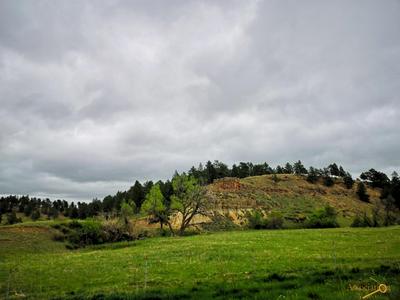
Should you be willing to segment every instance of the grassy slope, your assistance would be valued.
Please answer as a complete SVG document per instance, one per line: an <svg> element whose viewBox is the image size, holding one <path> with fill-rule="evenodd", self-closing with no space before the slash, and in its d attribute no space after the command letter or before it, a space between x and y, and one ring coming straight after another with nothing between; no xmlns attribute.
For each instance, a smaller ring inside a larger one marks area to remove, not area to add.
<svg viewBox="0 0 400 300"><path fill-rule="evenodd" d="M209 190L217 201L220 208L231 213L232 216L239 215L245 210L255 208L262 208L268 211L280 211L289 220L301 219L317 207L322 207L328 204L336 208L339 213L339 218L342 225L349 225L353 217L357 214L364 212L370 213L373 204L363 202L359 200L356 194L356 183L351 190L346 189L340 178L336 180L336 184L332 187L326 187L320 182L313 184L306 181L304 177L292 175L278 175L279 180L276 184L272 179L272 175L266 175L262 176L257 176L240 179L240 190L224 189L217 182L209 186ZM367 188L372 203L379 202L379 190Z"/></svg>
<svg viewBox="0 0 400 300"><path fill-rule="evenodd" d="M100 296L118 295L122 297L156 299L170 298L219 299L243 298L256 299L276 299L284 296L288 299L356 299L367 293L368 288L362 291L350 291L349 284L364 285L376 285L369 277L391 285L392 293L379 299L399 299L400 243L400 227L380 228L347 228L316 230L250 231L228 232L178 238L156 238L139 241L129 244L116 244L73 251L64 250L61 243L50 241L51 232L46 227L16 226L0 228L0 299L6 297L8 291L11 299L17 299L23 294L30 299L66 298L71 299L104 299Z"/></svg>

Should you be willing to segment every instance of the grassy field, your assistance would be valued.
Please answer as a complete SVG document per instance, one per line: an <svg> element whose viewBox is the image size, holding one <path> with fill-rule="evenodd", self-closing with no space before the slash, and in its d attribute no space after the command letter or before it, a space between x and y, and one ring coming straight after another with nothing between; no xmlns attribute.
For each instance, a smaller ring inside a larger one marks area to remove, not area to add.
<svg viewBox="0 0 400 300"><path fill-rule="evenodd" d="M5 226L0 228L0 299L359 299L377 286L376 282L389 284L391 292L373 299L400 299L399 287L400 279L400 227L378 228L346 228L315 230L248 231L225 232L185 237L154 238L128 243L111 244L71 251L66 249L62 243L51 241L52 231L48 226Z"/></svg>

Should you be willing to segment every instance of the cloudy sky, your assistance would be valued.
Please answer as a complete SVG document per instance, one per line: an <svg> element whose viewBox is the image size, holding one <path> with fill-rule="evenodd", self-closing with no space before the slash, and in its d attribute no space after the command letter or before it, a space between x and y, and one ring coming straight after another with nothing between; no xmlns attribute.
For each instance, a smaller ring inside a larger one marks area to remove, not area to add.
<svg viewBox="0 0 400 300"><path fill-rule="evenodd" d="M273 165L301 159L306 165L321 167L336 161L354 174L371 167L390 173L400 167L400 1L318 1L186 1L147 1L1 0L0 5L0 194L26 194L80 200L87 200L124 190L136 180L167 179L177 170L183 171L200 162L217 159L230 164L241 161L268 162Z"/></svg>

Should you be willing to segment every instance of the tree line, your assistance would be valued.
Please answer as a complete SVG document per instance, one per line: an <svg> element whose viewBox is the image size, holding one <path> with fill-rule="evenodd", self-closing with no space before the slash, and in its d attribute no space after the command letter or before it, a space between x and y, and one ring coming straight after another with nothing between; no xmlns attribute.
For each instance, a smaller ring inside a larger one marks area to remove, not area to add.
<svg viewBox="0 0 400 300"><path fill-rule="evenodd" d="M168 217L175 212L180 212L184 217L182 230L186 229L184 224L189 224L193 216L191 212L199 213L203 209L202 205L196 208L197 200L205 198L203 186L213 183L217 179L228 177L244 178L251 176L274 174L276 179L276 174L293 174L304 177L308 182L313 183L321 182L328 187L334 185L337 178L341 178L345 186L351 190L355 182L349 172L345 171L343 167L333 163L327 167L320 169L312 167L306 168L300 160L292 164L288 162L282 166L278 165L274 168L267 163L254 164L250 162L241 162L230 167L224 163L217 160L213 162L207 161L204 165L200 163L198 167L191 167L189 171L180 175L176 172L171 180L153 182L149 181L141 183L137 180L127 191L119 191L114 195L107 195L103 200L93 199L91 203L83 202L68 202L64 200L52 200L26 196L17 197L12 195L0 198L0 223L12 224L22 221L17 216L16 212L22 213L33 220L37 220L43 216L49 218L56 218L61 215L74 219L83 219L96 216L103 215L107 218L132 214L143 214L150 215L150 221L160 223L160 227L167 226L171 228ZM381 198L387 207L391 209L400 208L400 182L398 174L394 172L391 179L385 174L374 169L370 169L360 175L361 181L358 182L356 192L360 200L368 202L369 196L365 185L381 189ZM2 220L5 214L5 221Z"/></svg>

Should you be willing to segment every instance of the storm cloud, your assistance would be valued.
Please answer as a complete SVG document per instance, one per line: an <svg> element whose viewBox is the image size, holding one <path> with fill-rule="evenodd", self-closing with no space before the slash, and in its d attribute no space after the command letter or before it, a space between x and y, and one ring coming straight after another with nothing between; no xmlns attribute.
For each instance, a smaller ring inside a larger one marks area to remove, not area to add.
<svg viewBox="0 0 400 300"><path fill-rule="evenodd" d="M184 171L200 162L217 159L230 164L241 161L267 162L273 165L301 159L305 165L323 166L336 161L354 174L372 167L389 173L400 168L400 1L155 1L40 1L24 1L4 0L0 3L0 194L26 194L80 200L102 197L127 188L137 179L143 181L169 178L175 170Z"/></svg>

